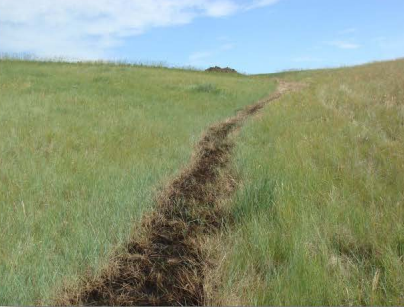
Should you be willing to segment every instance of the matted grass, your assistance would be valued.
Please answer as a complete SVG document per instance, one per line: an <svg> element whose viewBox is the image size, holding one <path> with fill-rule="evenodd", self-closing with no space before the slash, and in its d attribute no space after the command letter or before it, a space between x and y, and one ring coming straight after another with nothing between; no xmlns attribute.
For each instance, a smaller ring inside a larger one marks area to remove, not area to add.
<svg viewBox="0 0 404 307"><path fill-rule="evenodd" d="M237 305L404 305L404 60L326 71L285 74L284 78L304 80L310 87L295 93L286 95L279 101L266 107L261 118L246 125L238 140L235 165L241 179L241 186L231 208L235 223L222 239L227 237L225 244L221 243L220 267L214 275L220 280L214 303Z"/></svg>
<svg viewBox="0 0 404 307"><path fill-rule="evenodd" d="M0 304L6 305L47 304L63 283L73 283L88 270L95 272L102 268L113 248L126 241L134 225L146 210L151 210L156 189L174 175L189 159L193 145L207 125L234 114L236 110L265 96L274 89L274 83L266 78L259 79L244 76L119 65L45 63L2 60L0 66Z"/></svg>

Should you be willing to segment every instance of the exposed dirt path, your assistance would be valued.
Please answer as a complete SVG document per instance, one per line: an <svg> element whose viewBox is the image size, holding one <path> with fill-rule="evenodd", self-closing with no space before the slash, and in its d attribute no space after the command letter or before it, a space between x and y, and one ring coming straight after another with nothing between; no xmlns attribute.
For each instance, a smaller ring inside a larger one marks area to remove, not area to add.
<svg viewBox="0 0 404 307"><path fill-rule="evenodd" d="M242 110L235 116L209 127L197 145L190 165L176 178L172 181L158 199L155 211L144 218L142 224L125 248L125 252L115 256L106 270L96 279L90 279L82 284L79 291L66 291L57 303L63 305L200 305L204 303L204 268L207 260L202 244L203 238L219 228L225 220L219 205L220 201L234 189L231 177L222 170L228 166L233 145L228 136L232 131L241 126L245 119L255 114L268 103L277 99L285 92L295 87L279 80L278 91L268 97Z"/></svg>

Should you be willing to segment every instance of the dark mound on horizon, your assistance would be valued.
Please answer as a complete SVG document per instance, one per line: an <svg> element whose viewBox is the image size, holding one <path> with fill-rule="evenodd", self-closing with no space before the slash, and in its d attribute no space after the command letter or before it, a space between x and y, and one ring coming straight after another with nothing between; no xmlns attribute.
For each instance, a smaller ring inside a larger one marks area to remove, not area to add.
<svg viewBox="0 0 404 307"><path fill-rule="evenodd" d="M222 68L218 66L213 66L215 67L210 67L204 71L210 72L214 72L229 73L234 73L238 74L238 72L234 69L228 67Z"/></svg>

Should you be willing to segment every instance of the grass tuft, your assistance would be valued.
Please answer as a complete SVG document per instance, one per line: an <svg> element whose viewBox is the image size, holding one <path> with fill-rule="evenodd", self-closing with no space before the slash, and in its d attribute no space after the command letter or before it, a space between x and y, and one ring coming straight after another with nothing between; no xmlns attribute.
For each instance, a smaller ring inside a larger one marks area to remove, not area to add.
<svg viewBox="0 0 404 307"><path fill-rule="evenodd" d="M209 83L204 83L206 84L202 84L194 85L190 87L191 91L197 92L200 93L204 93L219 94L223 91L217 87L217 85Z"/></svg>

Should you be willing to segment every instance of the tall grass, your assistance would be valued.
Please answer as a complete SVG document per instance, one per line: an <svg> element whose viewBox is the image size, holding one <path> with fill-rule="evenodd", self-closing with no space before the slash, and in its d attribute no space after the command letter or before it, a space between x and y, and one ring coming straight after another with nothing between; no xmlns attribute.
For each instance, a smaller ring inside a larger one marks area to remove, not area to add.
<svg viewBox="0 0 404 307"><path fill-rule="evenodd" d="M112 249L126 241L132 229L146 210L151 210L155 193L189 158L193 145L207 126L232 114L235 110L264 96L273 89L274 83L266 79L255 79L241 76L213 75L207 73L120 65L92 64L47 63L1 60L0 66L0 305L18 305L47 304L63 283L74 282L88 270L97 272L105 263Z"/></svg>
<svg viewBox="0 0 404 307"><path fill-rule="evenodd" d="M404 60L396 61L335 70L285 74L283 78L305 80L310 86L298 93L289 94L265 109L263 116L249 124L238 138L235 166L241 180L241 185L232 205L232 213L235 222L227 234L228 239L222 246L220 259L224 259L218 269L219 286L214 303L237 305L404 305L404 85Z"/></svg>

